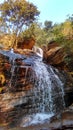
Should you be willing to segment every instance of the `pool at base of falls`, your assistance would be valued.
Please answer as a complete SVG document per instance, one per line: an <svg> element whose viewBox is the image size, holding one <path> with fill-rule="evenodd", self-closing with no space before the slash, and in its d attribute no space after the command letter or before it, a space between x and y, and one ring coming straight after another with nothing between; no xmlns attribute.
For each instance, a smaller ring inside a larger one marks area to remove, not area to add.
<svg viewBox="0 0 73 130"><path fill-rule="evenodd" d="M54 116L54 114L53 113L47 114L49 113L36 113L36 114L25 116L27 117L23 117L21 124L21 127L27 127L31 125L41 124L45 122L45 121L49 121L52 116Z"/></svg>

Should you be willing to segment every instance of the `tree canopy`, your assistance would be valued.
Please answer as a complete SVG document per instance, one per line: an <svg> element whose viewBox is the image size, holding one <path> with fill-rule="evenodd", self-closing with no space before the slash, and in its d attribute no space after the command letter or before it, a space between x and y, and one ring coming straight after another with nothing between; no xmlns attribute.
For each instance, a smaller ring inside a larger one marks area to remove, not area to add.
<svg viewBox="0 0 73 130"><path fill-rule="evenodd" d="M44 28L47 32L47 30L52 28L52 21L47 21L47 19L44 23L45 27Z"/></svg>
<svg viewBox="0 0 73 130"><path fill-rule="evenodd" d="M19 34L21 31L22 30L26 27L24 26L28 26L36 20L40 13L37 8L33 3L30 3L25 0L6 0L1 4L0 5L0 26L3 26L4 28L4 24L7 32L8 30L12 32L16 32L14 33Z"/></svg>

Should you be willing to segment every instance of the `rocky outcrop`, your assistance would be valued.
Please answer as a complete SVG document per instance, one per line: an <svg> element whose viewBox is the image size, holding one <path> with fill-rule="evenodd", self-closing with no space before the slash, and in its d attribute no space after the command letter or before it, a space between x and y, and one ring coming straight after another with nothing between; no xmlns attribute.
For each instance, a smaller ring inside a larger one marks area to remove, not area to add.
<svg viewBox="0 0 73 130"><path fill-rule="evenodd" d="M64 48L60 46L59 45L56 41L52 41L46 46L48 47L44 46L42 48L44 52L44 60L46 63L51 65L58 69L61 74L60 76L59 73L57 73L63 82L64 83L65 95L66 106L69 106L73 101L73 76L71 76L72 74L68 72L71 70L71 69L73 65L71 64L70 63L69 67L67 63L66 65L65 58L67 55L65 52Z"/></svg>
<svg viewBox="0 0 73 130"><path fill-rule="evenodd" d="M54 41L50 43L49 43L47 48L46 46L46 52L44 48L44 61L45 59L47 63L54 66L55 67L62 70L68 70L68 68L66 64L64 59L66 55L63 47L60 46Z"/></svg>
<svg viewBox="0 0 73 130"><path fill-rule="evenodd" d="M64 87L65 95L65 99L66 107L72 104L73 102L73 77L71 77L71 75L69 73L65 72L63 72L64 78Z"/></svg>
<svg viewBox="0 0 73 130"><path fill-rule="evenodd" d="M73 128L73 103L70 107L65 110L59 115L57 115L52 118L50 118L52 119L48 121L47 119L43 124L39 124L35 126L30 126L26 128L16 128L16 130L22 130L20 129L27 130L25 129L30 130L72 130Z"/></svg>
<svg viewBox="0 0 73 130"><path fill-rule="evenodd" d="M35 75L33 70L30 64L34 62L28 62L28 54L31 57L32 57L33 53L29 51L29 54L28 53L28 50L25 57L25 55L22 55L22 58L21 55L17 53L12 53L9 51L0 51L0 63L1 61L0 68L0 117L1 115L0 122L2 124L8 124L12 125L13 123L17 124L22 116L25 114L29 113L30 115L30 110L33 114L33 108L35 104L32 104L32 96L34 96L33 91L33 84L35 81ZM18 49L17 52L19 51ZM23 51L22 53L24 53ZM26 59L26 63L25 61ZM21 54L21 51L20 52ZM30 109L31 107L31 110Z"/></svg>
<svg viewBox="0 0 73 130"><path fill-rule="evenodd" d="M32 101L32 99L34 100L35 95L33 91L34 91L34 83L36 80L36 76L32 65L35 58L37 58L36 54L32 51L27 50L27 49L22 51L21 49L17 49L19 50L15 50L16 53L13 53L9 51L1 51L0 49L0 117L1 115L0 122L1 124L8 125L12 127L17 126L19 126L21 119L23 116L24 115L32 113L33 115L34 111L37 112L38 112L38 108L37 110L39 104L38 103L34 104ZM63 81L64 81L64 76L65 78L65 88L68 84L68 88L66 89L65 89L66 93L72 91L72 86L70 90L69 88L70 88L70 81L72 84L72 80L68 81L69 77L68 79L67 74L66 77L65 76L64 72L62 75L58 74ZM73 102L71 101L67 106L71 104ZM66 98L69 103L69 97L68 99ZM33 56L34 58L34 59L32 58ZM58 72L57 70L56 74Z"/></svg>
<svg viewBox="0 0 73 130"><path fill-rule="evenodd" d="M35 39L33 38L28 38L30 39L25 39L18 42L17 44L17 48L26 49L28 49L32 50L32 49L35 44Z"/></svg>
<svg viewBox="0 0 73 130"><path fill-rule="evenodd" d="M73 130L73 104L70 106L59 115L57 115L51 118L49 121L47 120L43 123L41 124L33 125L26 127L20 127L22 126L18 127L13 128L15 129L11 128L9 130L27 130L25 129L30 130ZM4 125L4 127L0 126L0 130L8 130L8 128L7 129Z"/></svg>

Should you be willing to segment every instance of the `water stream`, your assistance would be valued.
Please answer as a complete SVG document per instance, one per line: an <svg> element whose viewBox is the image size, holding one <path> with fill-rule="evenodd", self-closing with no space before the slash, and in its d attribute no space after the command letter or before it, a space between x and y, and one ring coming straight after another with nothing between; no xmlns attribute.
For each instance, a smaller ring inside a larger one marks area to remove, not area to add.
<svg viewBox="0 0 73 130"><path fill-rule="evenodd" d="M32 100L33 104L37 104L36 105L34 109L34 113L26 116L27 117L23 116L25 117L23 118L21 126L25 127L31 125L37 124L38 123L42 123L46 120L48 120L54 115L61 112L65 107L64 97L64 93L63 84L61 80L60 79L57 74L58 73L59 73L58 70L55 69L51 66L50 65L48 66L44 63L42 62L42 58L33 58L33 62L32 67L35 72L36 76L36 80L34 84L34 87L33 92L35 96L34 96ZM57 70L57 73L56 72Z"/></svg>
<svg viewBox="0 0 73 130"><path fill-rule="evenodd" d="M64 93L63 84L61 80L58 76L57 73L59 73L58 70L54 69L52 66L48 65L47 66L44 62L43 64L42 58L41 58L38 56L35 57L33 56L26 58L27 57L22 55L16 54L12 51L8 52L0 51L0 53L5 55L9 57L10 63L12 63L11 72L10 86L11 87L15 70L15 59L19 58L20 59L25 59L22 61L28 64L28 65L30 64L32 68L33 71L32 74L33 75L32 77L34 82L34 86L32 90L32 92L34 96L32 98L31 96L32 107L29 109L33 109L33 114L31 110L31 112L26 114L26 117L25 114L22 120L21 126L25 127L31 125L39 123L43 123L46 120L50 119L50 117L51 117L57 113L60 113L65 107L64 97ZM27 69L26 70L25 76L27 76L28 68L29 67L23 66ZM34 80L34 76L33 73L34 71L36 78L36 80ZM22 67L21 65L17 67ZM30 103L30 99L28 99L29 101ZM31 91L28 92L31 93ZM31 80L31 77L30 78Z"/></svg>

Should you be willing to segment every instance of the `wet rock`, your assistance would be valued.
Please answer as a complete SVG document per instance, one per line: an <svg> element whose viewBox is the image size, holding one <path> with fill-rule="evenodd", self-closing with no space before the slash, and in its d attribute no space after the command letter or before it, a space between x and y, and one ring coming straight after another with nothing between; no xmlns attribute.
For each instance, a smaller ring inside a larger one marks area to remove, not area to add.
<svg viewBox="0 0 73 130"><path fill-rule="evenodd" d="M44 59L46 63L47 61L47 64L49 64L53 66L59 70L57 74L58 74L59 78L60 77L64 84L65 98L66 106L69 106L73 101L73 78L68 72L70 71L69 67L70 68L66 63L64 57L65 59L66 55L65 51L63 47L59 46L59 44L54 41L50 42L47 46L48 47L43 47L44 55Z"/></svg>
<svg viewBox="0 0 73 130"><path fill-rule="evenodd" d="M61 113L61 115L58 115L54 117L56 118L52 118L52 119L49 126L57 130L59 129L66 130L67 129L72 130L73 128L73 103L71 106ZM58 126L58 124L59 124L59 125Z"/></svg>
<svg viewBox="0 0 73 130"><path fill-rule="evenodd" d="M1 72L0 73L0 114L1 116L0 123L9 124L17 124L17 123L21 117L20 116L20 115L23 116L23 114L30 113L30 107L33 107L32 103L31 105L31 100L30 100L33 95L33 86L34 80L33 76L35 75L31 66L32 61L28 63L27 60L28 62L28 55L26 55L26 57L23 55L21 59L21 55L13 53L11 55L11 52L7 51L1 51L0 58L0 63L1 61L0 68ZM26 62L25 63L25 58L26 60L27 58ZM32 55L31 53L30 55Z"/></svg>
<svg viewBox="0 0 73 130"><path fill-rule="evenodd" d="M27 130L25 129L30 130L73 130L73 103L70 107L63 111L60 115L55 115L54 118L53 116L49 122L48 120L43 123L44 124L39 124L31 126L26 127L22 128L24 127L16 127L12 129L11 127L9 130Z"/></svg>
<svg viewBox="0 0 73 130"><path fill-rule="evenodd" d="M67 107L73 103L73 78L68 72L61 70L59 70L55 68L52 66L53 70L54 70L55 74L57 74L61 81L62 81L64 89L64 94L65 106Z"/></svg>
<svg viewBox="0 0 73 130"><path fill-rule="evenodd" d="M34 58L28 58L36 55L31 51L13 50L17 52L18 53L13 54L7 51L3 54L0 54L0 60L1 62L0 67L1 73L3 77L2 79L1 77L1 85L3 89L4 92L2 93L1 91L0 96L0 114L1 118L0 119L0 123L6 124L7 125L11 127L14 127L19 126L21 119L23 116L24 115L32 113L33 115L34 111L37 113L37 106L39 105L37 100L36 104L33 104L32 99L34 99L35 95L33 92L34 88L34 82L36 81L36 77L35 73L32 68L32 66ZM55 130L55 126L53 127L54 124L53 125L52 121L49 128L49 123L45 123L45 124L38 126L40 125L28 127L29 130L33 130L48 129L52 128L52 126ZM61 125L61 124L57 119L57 125L56 129L60 127L57 127ZM20 129L22 128L19 128L16 130ZM55 122L54 118L53 121ZM42 91L41 94L42 96ZM24 127L23 129L25 129Z"/></svg>

